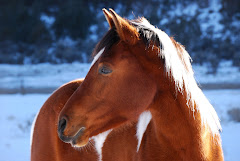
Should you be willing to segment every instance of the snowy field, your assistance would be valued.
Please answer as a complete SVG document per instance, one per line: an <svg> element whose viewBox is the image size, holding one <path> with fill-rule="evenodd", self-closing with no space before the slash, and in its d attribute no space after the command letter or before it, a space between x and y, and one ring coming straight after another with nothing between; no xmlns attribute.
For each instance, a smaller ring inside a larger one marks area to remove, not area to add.
<svg viewBox="0 0 240 161"><path fill-rule="evenodd" d="M24 95L18 94L4 94L0 96L1 107L0 120L0 125L1 129L0 138L0 161L29 161L30 155L30 126L35 114L36 114L41 106L44 102L49 96L49 94L28 94ZM240 149L240 140L239 136L240 132L240 122L236 122L232 121L230 116L228 115L228 111L234 108L240 108L240 89L234 90L205 90L204 92L211 102L215 108L218 114L222 121L221 122L223 129L222 137L224 154L225 154L225 161L239 161L240 155L239 151Z"/></svg>

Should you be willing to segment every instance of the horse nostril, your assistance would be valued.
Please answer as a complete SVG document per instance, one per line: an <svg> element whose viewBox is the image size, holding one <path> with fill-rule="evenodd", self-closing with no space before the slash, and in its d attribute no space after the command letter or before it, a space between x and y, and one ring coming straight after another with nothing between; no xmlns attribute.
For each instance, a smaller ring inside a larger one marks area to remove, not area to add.
<svg viewBox="0 0 240 161"><path fill-rule="evenodd" d="M59 122L58 127L58 131L59 133L63 133L64 129L66 128L67 122L65 118L62 118Z"/></svg>
<svg viewBox="0 0 240 161"><path fill-rule="evenodd" d="M66 143L69 143L72 139L72 137L67 136L66 137L63 133L67 125L67 119L63 117L64 118L61 118L58 124L58 135L61 140Z"/></svg>

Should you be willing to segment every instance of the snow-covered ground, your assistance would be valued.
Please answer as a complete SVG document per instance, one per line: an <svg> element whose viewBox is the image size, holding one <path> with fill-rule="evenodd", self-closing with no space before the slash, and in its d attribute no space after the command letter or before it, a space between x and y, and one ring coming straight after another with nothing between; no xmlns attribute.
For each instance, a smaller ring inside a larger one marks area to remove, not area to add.
<svg viewBox="0 0 240 161"><path fill-rule="evenodd" d="M5 94L0 96L1 107L0 118L0 125L1 129L0 138L0 161L30 161L30 125L35 115L38 111L41 106L44 102L49 96L49 94L28 94L24 95L18 94ZM232 121L228 114L228 110L235 108L240 108L240 88L235 90L205 90L204 92L211 102L215 108L218 114L222 121L223 132L222 134L223 148L225 156L225 161L239 161L240 155L239 151L240 149L240 140L239 136L240 132L240 122L236 122Z"/></svg>
<svg viewBox="0 0 240 161"><path fill-rule="evenodd" d="M0 161L30 161L30 127L35 115L38 111L44 102L49 96L45 94L43 95L39 94L23 95L17 94L15 95L0 95L0 100L1 104L0 106L1 110L0 115L0 125L1 129L0 138Z"/></svg>
<svg viewBox="0 0 240 161"><path fill-rule="evenodd" d="M45 63L46 64L30 65L15 65L1 64L0 67L0 89L8 89L6 90L16 89L21 90L31 88L38 88L36 89L43 88L51 88L55 89L65 83L72 80L85 77L89 69L90 65L91 64L82 64L78 63L68 64L60 64L56 65Z"/></svg>
<svg viewBox="0 0 240 161"><path fill-rule="evenodd" d="M55 65L44 63L46 64L30 65L8 65L0 64L0 93L15 93L20 91L20 93L25 93L32 90L36 89L34 93L40 89L50 89L46 91L49 92L65 83L74 79L85 77L89 69L90 64L82 64L78 63L68 64L61 64ZM222 84L238 84L240 88L240 72L239 68L232 66L230 61L225 61L220 63L218 71L215 75L211 74L207 74L209 66L205 65L203 66L197 65L193 65L194 70L197 81L201 84L217 84L215 83Z"/></svg>

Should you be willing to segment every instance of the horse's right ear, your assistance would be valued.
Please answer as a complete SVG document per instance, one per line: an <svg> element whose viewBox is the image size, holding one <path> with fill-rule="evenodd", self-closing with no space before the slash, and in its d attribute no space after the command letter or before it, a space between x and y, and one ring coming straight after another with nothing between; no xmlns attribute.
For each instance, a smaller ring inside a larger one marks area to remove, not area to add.
<svg viewBox="0 0 240 161"><path fill-rule="evenodd" d="M116 31L121 40L127 43L132 45L136 44L136 43L139 39L139 33L138 33L136 28L130 24L129 23L127 20L119 16L113 9L109 9L109 11L108 11L105 9L103 9L104 14L110 26L110 28L114 28Z"/></svg>
<svg viewBox="0 0 240 161"><path fill-rule="evenodd" d="M114 23L112 15L108 12L110 11L107 11L104 7L102 10L105 16L106 20L107 20L110 27L111 28L113 28L115 26Z"/></svg>

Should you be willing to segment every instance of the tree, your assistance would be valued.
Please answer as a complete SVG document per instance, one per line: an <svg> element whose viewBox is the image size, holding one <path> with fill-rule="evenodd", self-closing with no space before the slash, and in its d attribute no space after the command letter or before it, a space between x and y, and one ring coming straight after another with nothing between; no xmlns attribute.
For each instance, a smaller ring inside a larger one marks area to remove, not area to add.
<svg viewBox="0 0 240 161"><path fill-rule="evenodd" d="M58 38L66 36L70 36L74 39L85 39L87 36L89 32L89 28L93 23L94 25L94 16L90 10L90 7L89 7L87 2L82 0L70 0L66 1L62 1L62 2L59 6L59 11L58 11L56 16L56 20L53 26L55 33Z"/></svg>

